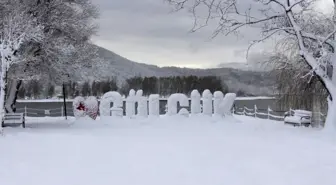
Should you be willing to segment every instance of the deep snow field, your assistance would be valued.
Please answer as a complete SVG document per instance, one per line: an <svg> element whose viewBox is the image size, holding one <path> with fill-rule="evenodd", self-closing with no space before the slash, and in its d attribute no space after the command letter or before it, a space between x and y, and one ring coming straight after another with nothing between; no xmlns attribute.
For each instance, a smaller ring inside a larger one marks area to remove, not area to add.
<svg viewBox="0 0 336 185"><path fill-rule="evenodd" d="M241 116L229 119L220 119L201 117L184 118L180 117L170 117L139 119L114 119L94 121L84 119L76 121L67 121L51 118L30 119L26 129L18 128L5 128L5 134L0 139L0 185L336 185L336 138L319 130L310 128L297 128L278 122L258 119Z"/></svg>

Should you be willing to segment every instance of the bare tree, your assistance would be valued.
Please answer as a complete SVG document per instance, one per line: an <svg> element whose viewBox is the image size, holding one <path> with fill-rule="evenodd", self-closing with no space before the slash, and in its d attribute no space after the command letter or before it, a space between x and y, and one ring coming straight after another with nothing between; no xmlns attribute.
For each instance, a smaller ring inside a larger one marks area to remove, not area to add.
<svg viewBox="0 0 336 185"><path fill-rule="evenodd" d="M325 15L323 23L328 23L319 30L311 29L310 25L314 22L314 11L312 7L316 0L259 0L249 1L251 6L244 6L248 1L228 0L166 0L178 10L187 9L194 15L195 20L193 30L194 31L208 25L212 21L217 21L217 27L214 31L214 36L221 34L226 35L236 33L244 27L249 26L257 27L261 28L261 32L262 38L254 41L248 49L255 44L262 42L271 37L279 33L284 37L293 37L296 45L298 49L298 53L302 58L301 62L309 65L309 71L302 76L316 76L323 86L328 91L329 97L328 115L326 122L326 127L333 126L336 122L336 101L332 100L336 98L336 74L336 61L334 36L336 31L335 22L332 15ZM334 70L328 75L328 65Z"/></svg>

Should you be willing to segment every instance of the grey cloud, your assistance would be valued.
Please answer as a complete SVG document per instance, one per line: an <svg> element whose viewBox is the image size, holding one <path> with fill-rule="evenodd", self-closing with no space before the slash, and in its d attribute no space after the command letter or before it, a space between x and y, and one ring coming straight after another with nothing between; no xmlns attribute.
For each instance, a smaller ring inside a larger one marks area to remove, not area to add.
<svg viewBox="0 0 336 185"><path fill-rule="evenodd" d="M249 33L239 37L233 36L220 36L212 40L209 39L214 29L214 25L202 29L195 33L188 33L192 27L193 20L188 13L182 12L172 13L171 8L161 0L95 0L94 2L100 7L101 15L99 22L100 27L98 36L94 38L94 42L135 61L144 62L164 66L171 65L208 67L215 66L220 63L239 61L245 61L244 55L237 54L237 51L245 51L248 45L248 41L258 37L258 30L254 29L247 29Z"/></svg>

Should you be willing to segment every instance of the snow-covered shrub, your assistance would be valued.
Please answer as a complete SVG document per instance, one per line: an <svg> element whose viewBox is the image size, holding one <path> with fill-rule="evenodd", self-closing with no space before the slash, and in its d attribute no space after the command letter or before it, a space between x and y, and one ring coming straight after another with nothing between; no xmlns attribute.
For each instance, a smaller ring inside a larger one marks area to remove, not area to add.
<svg viewBox="0 0 336 185"><path fill-rule="evenodd" d="M182 108L179 112L178 114L184 117L189 117L189 112L186 108Z"/></svg>
<svg viewBox="0 0 336 185"><path fill-rule="evenodd" d="M83 97L79 96L77 96L73 101L73 112L75 117L77 118L84 117L86 115L84 101L86 100Z"/></svg>
<svg viewBox="0 0 336 185"><path fill-rule="evenodd" d="M197 114L201 113L201 103L200 105L201 101L200 103L201 99L201 96L199 92L197 91L199 90L193 90L191 93L191 114Z"/></svg>
<svg viewBox="0 0 336 185"><path fill-rule="evenodd" d="M88 97L84 102L84 103L86 114L87 115L93 119L95 120L97 116L98 112L98 101L96 97L92 96Z"/></svg>
<svg viewBox="0 0 336 185"><path fill-rule="evenodd" d="M236 94L234 93L227 93L224 98L220 106L220 112L223 113L221 114L225 116L229 115L233 115L232 114L231 110L233 105L236 98Z"/></svg>
<svg viewBox="0 0 336 185"><path fill-rule="evenodd" d="M99 105L100 112L100 116L110 116L110 106L111 102L113 103L113 107L115 108L119 108L123 107L123 104L122 97L118 92L114 91L110 91L110 92L105 93L101 99L100 106Z"/></svg>
<svg viewBox="0 0 336 185"><path fill-rule="evenodd" d="M203 102L202 100L203 115L211 116L212 114L212 92L211 94L210 90L207 89L203 91L202 96Z"/></svg>
<svg viewBox="0 0 336 185"><path fill-rule="evenodd" d="M189 105L188 97L184 94L178 93L174 94L172 94L168 99L167 105L168 107L168 112L167 112L169 116L178 114L177 113L177 104L179 101L180 106L184 107L188 107Z"/></svg>
<svg viewBox="0 0 336 185"><path fill-rule="evenodd" d="M135 107L136 99L135 92L132 88L129 93L129 95L126 99L126 117L131 118L135 116Z"/></svg>
<svg viewBox="0 0 336 185"><path fill-rule="evenodd" d="M158 117L160 113L159 112L160 107L159 106L159 95L157 94L151 94L149 97L149 115L151 116Z"/></svg>
<svg viewBox="0 0 336 185"><path fill-rule="evenodd" d="M147 117L148 115L148 111L147 98L145 97L138 97L138 109L137 116L142 117Z"/></svg>
<svg viewBox="0 0 336 185"><path fill-rule="evenodd" d="M222 113L220 109L220 106L224 98L224 94L220 91L216 91L215 93L214 91L214 102L213 100L214 106L214 115L222 115Z"/></svg>

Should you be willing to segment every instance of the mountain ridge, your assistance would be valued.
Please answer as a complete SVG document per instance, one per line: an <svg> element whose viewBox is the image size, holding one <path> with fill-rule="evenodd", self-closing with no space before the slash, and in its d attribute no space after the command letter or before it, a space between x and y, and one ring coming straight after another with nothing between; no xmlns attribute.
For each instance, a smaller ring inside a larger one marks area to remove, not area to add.
<svg viewBox="0 0 336 185"><path fill-rule="evenodd" d="M231 92L236 92L240 90L252 95L270 95L274 94L274 78L270 73L266 72L243 70L231 68L209 68L205 69L191 68L183 68L171 66L169 67L160 67L153 65L135 62L97 45L99 59L100 57L99 64L95 65L90 69L82 69L79 79L84 80L101 80L110 77L117 77L118 83L120 85L128 78L136 76L148 77L151 76L161 77L172 76L187 76L191 75L198 76L218 76L227 84Z"/></svg>

